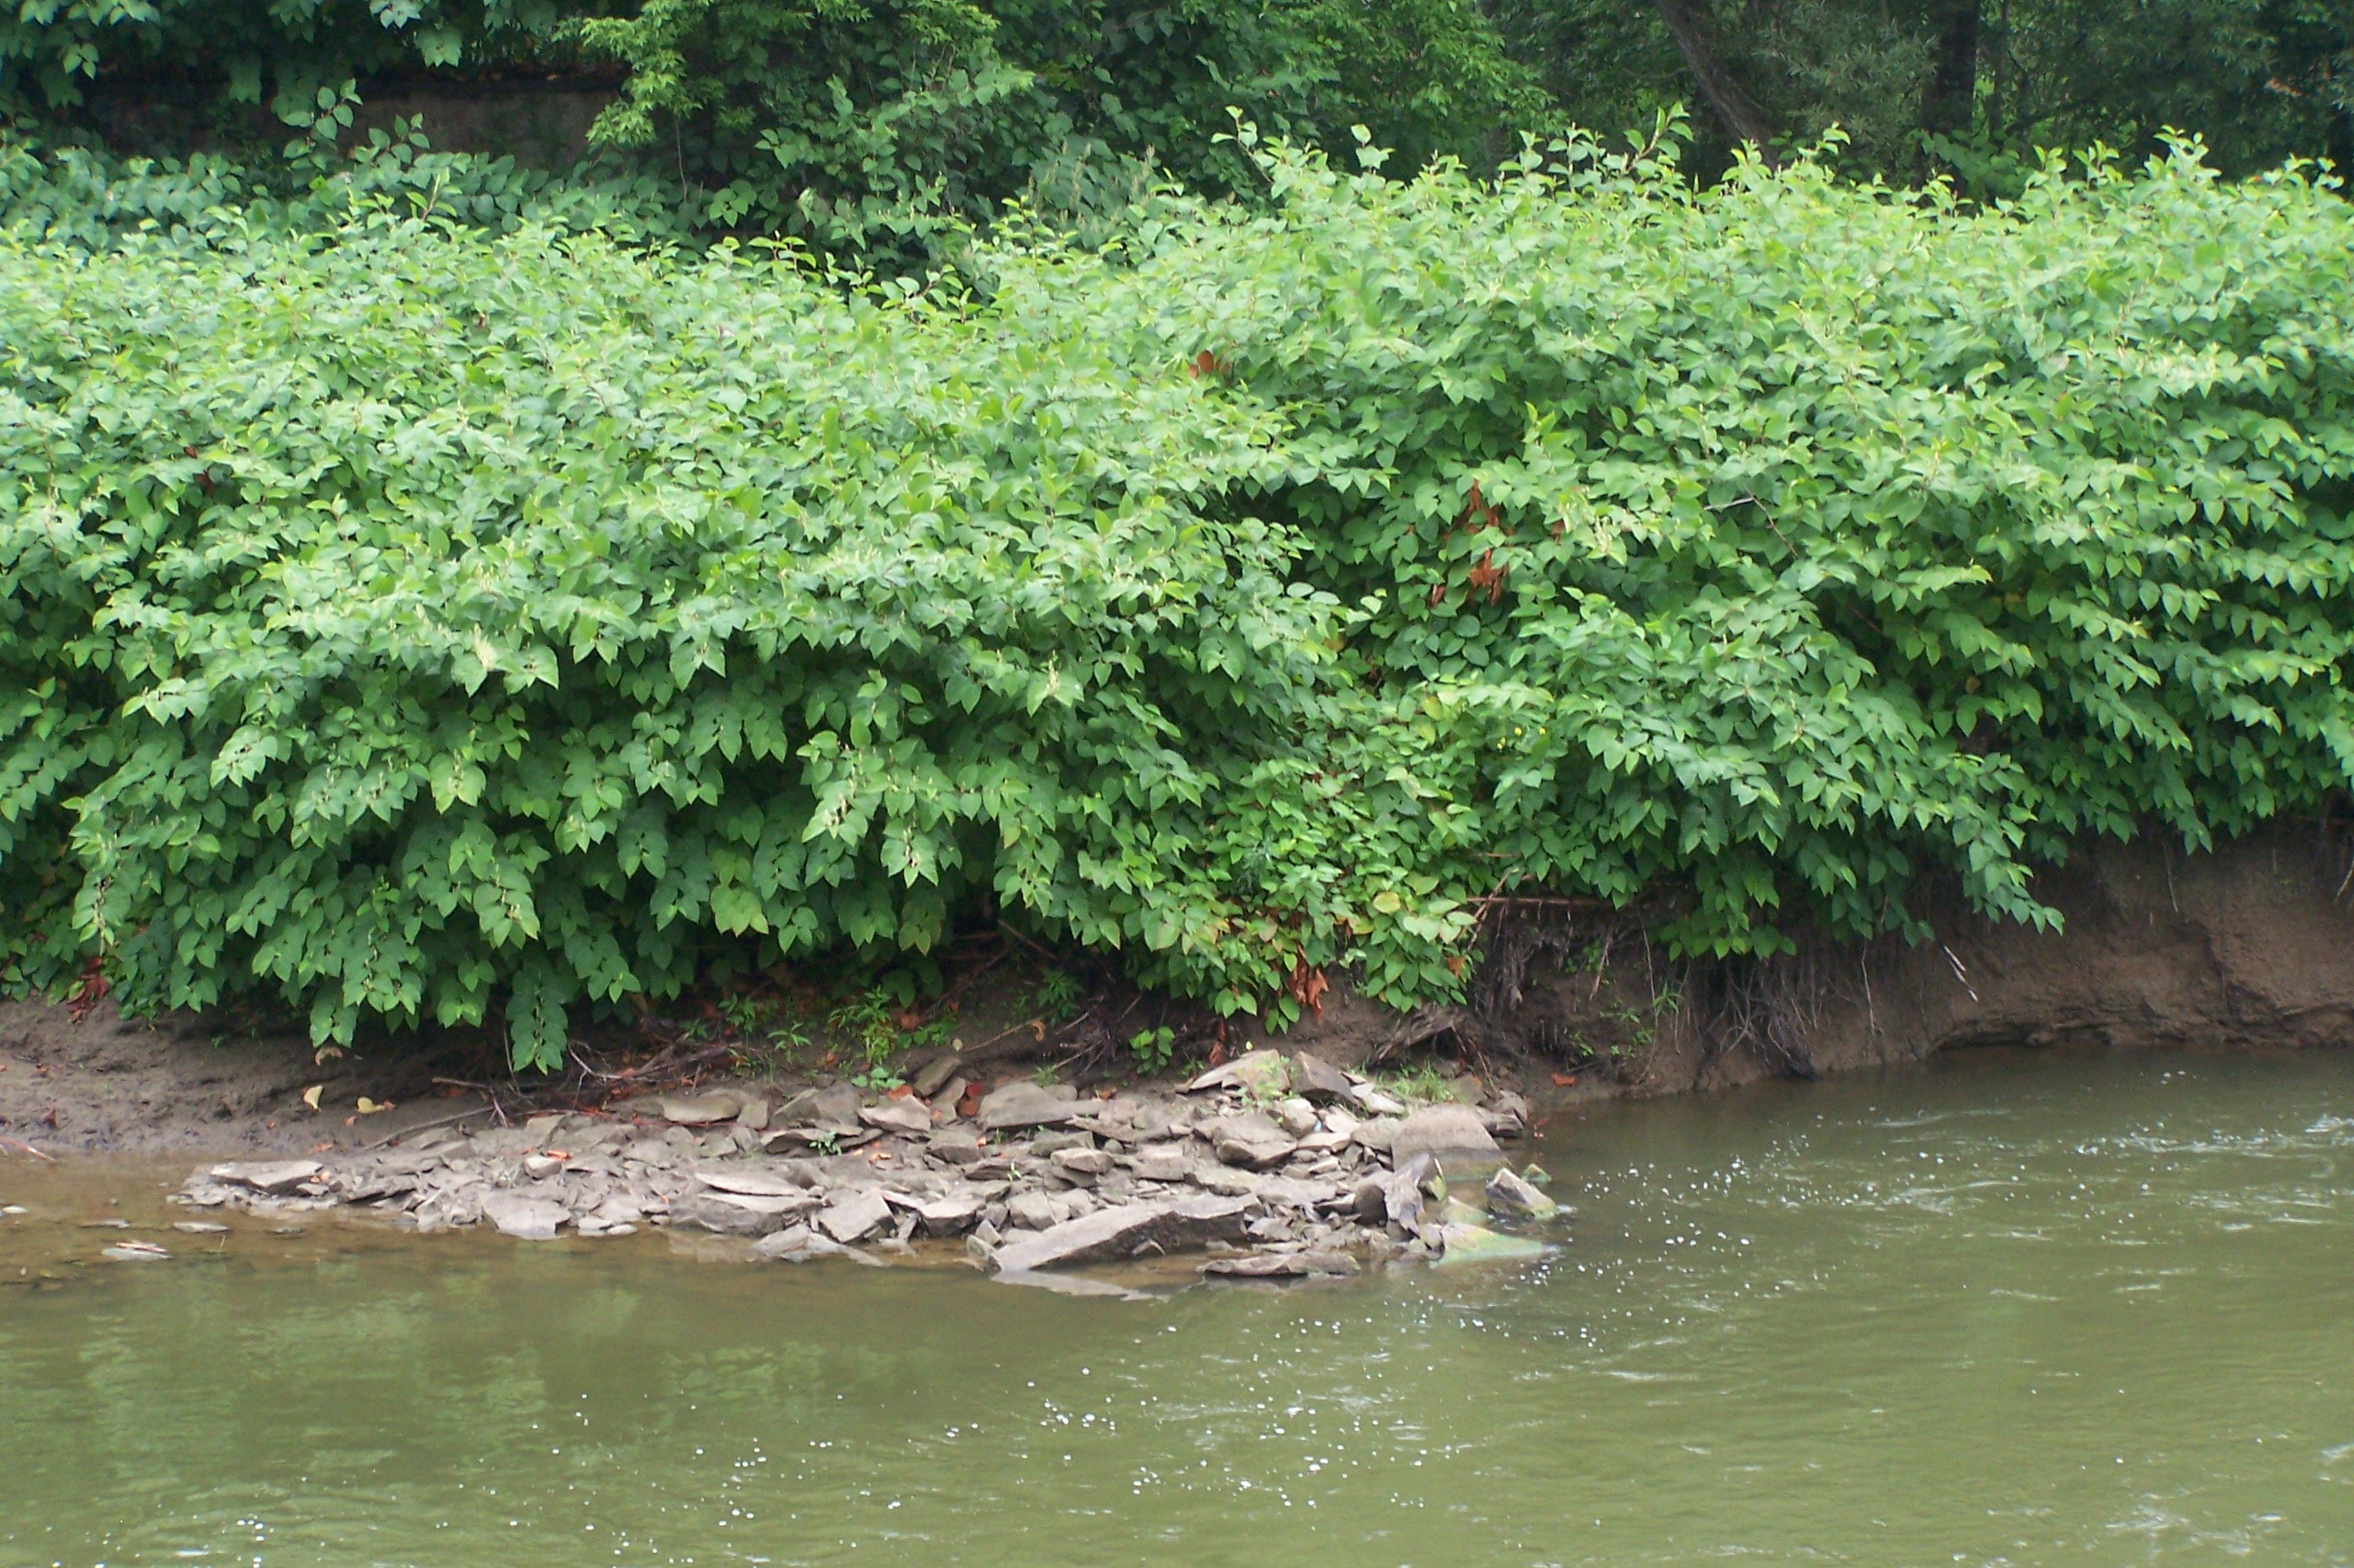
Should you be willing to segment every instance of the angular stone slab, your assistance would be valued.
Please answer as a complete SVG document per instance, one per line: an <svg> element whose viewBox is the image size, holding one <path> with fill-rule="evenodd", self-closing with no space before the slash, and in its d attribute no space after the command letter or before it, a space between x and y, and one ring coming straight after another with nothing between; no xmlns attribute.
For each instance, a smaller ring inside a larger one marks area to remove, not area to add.
<svg viewBox="0 0 2354 1568"><path fill-rule="evenodd" d="M1270 1049L1254 1050L1203 1073L1183 1086L1183 1091L1189 1093L1222 1088L1239 1088L1257 1098L1272 1100L1288 1092L1291 1081L1291 1065L1280 1052Z"/></svg>
<svg viewBox="0 0 2354 1568"><path fill-rule="evenodd" d="M1058 1099L1033 1082L1018 1081L1002 1086L982 1098L978 1118L982 1128L992 1131L1028 1127L1069 1125L1079 1115L1079 1108L1076 1102Z"/></svg>
<svg viewBox="0 0 2354 1568"><path fill-rule="evenodd" d="M848 1244L863 1239L890 1222L890 1204L879 1190L871 1189L847 1196L818 1214L817 1226L838 1243Z"/></svg>
<svg viewBox="0 0 2354 1568"><path fill-rule="evenodd" d="M743 1112L744 1097L728 1090L695 1095L667 1095L660 1097L656 1104L663 1118L675 1124L698 1126L735 1120Z"/></svg>
<svg viewBox="0 0 2354 1568"><path fill-rule="evenodd" d="M860 1120L869 1126L885 1131L918 1136L928 1134L933 1127L929 1109L919 1100L910 1097L895 1099L887 1099L875 1106L864 1107L858 1113Z"/></svg>
<svg viewBox="0 0 2354 1568"><path fill-rule="evenodd" d="M1257 1170L1267 1169L1286 1160L1297 1149L1297 1141L1267 1117L1257 1112L1218 1118L1208 1128L1215 1154L1223 1163Z"/></svg>
<svg viewBox="0 0 2354 1568"><path fill-rule="evenodd" d="M567 1209L551 1201L506 1191L493 1191L482 1194L480 1206L482 1218L494 1225L501 1233L519 1239L538 1240L555 1239L558 1226L570 1218Z"/></svg>
<svg viewBox="0 0 2354 1568"><path fill-rule="evenodd" d="M809 1196L807 1186L780 1172L750 1168L739 1170L715 1168L695 1171L695 1179L704 1185L720 1192L747 1195L779 1197Z"/></svg>
<svg viewBox="0 0 2354 1568"><path fill-rule="evenodd" d="M219 1164L210 1167L208 1174L217 1181L231 1182L262 1192L276 1193L290 1192L322 1174L323 1167L314 1160L288 1160L271 1162L240 1161Z"/></svg>
<svg viewBox="0 0 2354 1568"><path fill-rule="evenodd" d="M1476 1109L1457 1103L1421 1107L1410 1114L1393 1134L1388 1150L1394 1164L1402 1167L1418 1154L1430 1153L1447 1173L1491 1170L1501 1163L1501 1152Z"/></svg>
<svg viewBox="0 0 2354 1568"><path fill-rule="evenodd" d="M746 1194L704 1190L684 1195L673 1202L668 1216L673 1226L690 1225L725 1235L762 1236L775 1233L818 1206L821 1201L812 1193L798 1192L789 1195Z"/></svg>
<svg viewBox="0 0 2354 1568"><path fill-rule="evenodd" d="M924 1234L939 1237L961 1234L979 1224L986 1202L978 1192L912 1196L890 1191L884 1195L891 1204L915 1213Z"/></svg>
<svg viewBox="0 0 2354 1568"><path fill-rule="evenodd" d="M1355 1104L1355 1085L1349 1076L1306 1051L1294 1053L1291 1061L1291 1086L1296 1093L1312 1101L1324 1104Z"/></svg>
<svg viewBox="0 0 2354 1568"><path fill-rule="evenodd" d="M1538 1220L1551 1219L1558 1214L1561 1207L1554 1200L1515 1174L1508 1168L1500 1168L1487 1185L1485 1192L1488 1210L1500 1214Z"/></svg>
<svg viewBox="0 0 2354 1568"><path fill-rule="evenodd" d="M1002 1272L1024 1272L1132 1257L1144 1249L1172 1252L1193 1249L1212 1240L1239 1241L1257 1202L1252 1198L1205 1196L1168 1202L1140 1202L1110 1207L1064 1223L1002 1247L991 1261Z"/></svg>

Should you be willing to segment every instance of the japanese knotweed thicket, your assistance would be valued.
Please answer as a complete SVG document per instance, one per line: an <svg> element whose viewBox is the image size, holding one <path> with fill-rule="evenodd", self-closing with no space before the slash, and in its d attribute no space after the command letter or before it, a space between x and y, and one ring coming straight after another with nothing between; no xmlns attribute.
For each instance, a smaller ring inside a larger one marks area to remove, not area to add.
<svg viewBox="0 0 2354 1568"><path fill-rule="evenodd" d="M2048 177L2000 209L1840 185L1805 164L1693 194L1667 171L1574 147L1486 185L1446 170L1401 185L1272 154L1273 206L1257 215L1165 200L1116 252L1001 248L978 294L843 291L731 251L688 262L531 230L495 238L378 218L332 236L81 253L0 239L0 946L10 988L59 988L94 964L133 1005L198 1005L259 988L307 1006L323 1038L377 1019L505 1020L519 1060L550 1062L580 1009L673 993L703 969L875 945L922 948L988 907L1226 1009L1274 1004L1336 965L1396 1002L1457 989L1479 897L1502 891L1654 899L1688 951L1773 951L1801 924L1850 935L1906 927L1906 890L1939 873L1991 914L2048 921L2030 875L2085 832L2212 837L2320 802L2348 780L2349 239L2345 205L2296 175L2225 185L2182 155L2137 176Z"/></svg>

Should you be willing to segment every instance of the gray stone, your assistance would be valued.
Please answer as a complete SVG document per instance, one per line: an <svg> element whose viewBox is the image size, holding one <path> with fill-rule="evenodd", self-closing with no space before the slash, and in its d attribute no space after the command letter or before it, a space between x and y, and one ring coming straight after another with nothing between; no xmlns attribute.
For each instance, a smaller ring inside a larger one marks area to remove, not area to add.
<svg viewBox="0 0 2354 1568"><path fill-rule="evenodd" d="M1351 1133L1351 1139L1359 1146L1377 1153L1386 1153L1390 1149L1397 1132L1404 1124L1402 1118L1394 1117L1377 1117L1358 1123Z"/></svg>
<svg viewBox="0 0 2354 1568"><path fill-rule="evenodd" d="M985 1202L977 1192L966 1192L938 1195L910 1195L886 1192L886 1200L914 1215L924 1234L938 1237L952 1236L970 1231L981 1222Z"/></svg>
<svg viewBox="0 0 2354 1568"><path fill-rule="evenodd" d="M1218 1118L1211 1127L1214 1149L1222 1163L1261 1170L1278 1163L1294 1152L1297 1143L1265 1115L1255 1112Z"/></svg>
<svg viewBox="0 0 2354 1568"><path fill-rule="evenodd" d="M766 1094L757 1094L748 1097L736 1119L738 1126L754 1132L763 1131L769 1127L773 1109Z"/></svg>
<svg viewBox="0 0 2354 1568"><path fill-rule="evenodd" d="M985 1097L980 1107L979 1118L982 1128L992 1131L1028 1127L1068 1125L1077 1116L1077 1107L1068 1099L1058 1098L1035 1084L1023 1080L1003 1085Z"/></svg>
<svg viewBox="0 0 2354 1568"><path fill-rule="evenodd" d="M1246 1170L1214 1165L1195 1167L1189 1175L1193 1182L1211 1192L1229 1196L1254 1194L1266 1179Z"/></svg>
<svg viewBox="0 0 2354 1568"><path fill-rule="evenodd" d="M567 1168L567 1161L546 1155L526 1156L523 1162L523 1170L525 1175L535 1180L543 1180L561 1173Z"/></svg>
<svg viewBox="0 0 2354 1568"><path fill-rule="evenodd" d="M196 1234L227 1234L231 1227L214 1222L191 1220L175 1223L173 1228L180 1232ZM27 1211L13 1205L0 1210L0 1213L21 1214Z"/></svg>
<svg viewBox="0 0 2354 1568"><path fill-rule="evenodd" d="M879 1191L871 1189L844 1197L818 1215L817 1226L837 1242L847 1244L861 1240L885 1226L890 1221L890 1204Z"/></svg>
<svg viewBox="0 0 2354 1568"><path fill-rule="evenodd" d="M1274 1118L1286 1135L1296 1140L1305 1139L1319 1131L1320 1124L1315 1109L1306 1099L1295 1097L1285 1100L1275 1107Z"/></svg>
<svg viewBox="0 0 2354 1568"><path fill-rule="evenodd" d="M1162 1143L1141 1148L1132 1159L1131 1169L1136 1179L1146 1181L1178 1181L1187 1180L1195 1163L1185 1146Z"/></svg>
<svg viewBox="0 0 2354 1568"><path fill-rule="evenodd" d="M917 1070L910 1081L910 1086L917 1096L929 1099L938 1093L956 1074L962 1063L962 1055L953 1050L935 1056Z"/></svg>
<svg viewBox="0 0 2354 1568"><path fill-rule="evenodd" d="M503 1234L523 1239L540 1240L554 1239L559 1225L570 1218L568 1211L557 1202L509 1191L494 1191L483 1193L480 1201L480 1213Z"/></svg>
<svg viewBox="0 0 2354 1568"><path fill-rule="evenodd" d="M1250 1199L1205 1196L1168 1202L1139 1202L1104 1209L1013 1242L999 1251L991 1261L1002 1272L1021 1272L1197 1248L1211 1239L1235 1241L1243 1235L1253 1202Z"/></svg>
<svg viewBox="0 0 2354 1568"><path fill-rule="evenodd" d="M887 1099L875 1106L864 1107L859 1113L859 1118L867 1125L880 1129L913 1136L928 1135L932 1126L929 1111L918 1099L908 1097L894 1099Z"/></svg>
<svg viewBox="0 0 2354 1568"><path fill-rule="evenodd" d="M291 1160L270 1162L238 1161L214 1165L207 1173L215 1180L238 1184L266 1194L289 1192L321 1175L323 1168L315 1160Z"/></svg>
<svg viewBox="0 0 2354 1568"><path fill-rule="evenodd" d="M855 1126L862 1097L854 1085L840 1084L824 1088L807 1090L789 1100L771 1120L779 1125L849 1127Z"/></svg>
<svg viewBox="0 0 2354 1568"><path fill-rule="evenodd" d="M1330 1104L1354 1103L1354 1084L1346 1075L1307 1052L1294 1053L1291 1061L1291 1084L1295 1092L1311 1101Z"/></svg>
<svg viewBox="0 0 2354 1568"><path fill-rule="evenodd" d="M1402 1164L1419 1153L1431 1153L1445 1172L1490 1170L1501 1162L1500 1151L1475 1109L1459 1104L1440 1104L1420 1107L1408 1116L1392 1137L1389 1151L1394 1161Z"/></svg>
<svg viewBox="0 0 2354 1568"><path fill-rule="evenodd" d="M701 1126L731 1121L740 1115L744 1102L743 1097L732 1091L719 1090L702 1094L663 1096L657 1101L660 1113L670 1123L689 1126Z"/></svg>
<svg viewBox="0 0 2354 1568"><path fill-rule="evenodd" d="M1013 1194L1006 1201L1007 1223L1015 1228L1031 1231L1043 1231L1058 1223L1062 1216L1050 1195L1042 1192L1028 1191Z"/></svg>
<svg viewBox="0 0 2354 1568"><path fill-rule="evenodd" d="M523 1129L534 1148L546 1148L567 1118L567 1113L556 1112L537 1115L527 1118Z"/></svg>
<svg viewBox="0 0 2354 1568"><path fill-rule="evenodd" d="M722 1166L697 1170L694 1174L695 1181L706 1187L730 1193L775 1197L808 1196L809 1181L795 1178L801 1173L786 1169L766 1169L751 1166L734 1168Z"/></svg>
<svg viewBox="0 0 2354 1568"><path fill-rule="evenodd" d="M1028 1151L1033 1155L1044 1157L1071 1149L1092 1149L1096 1147L1095 1136L1088 1131L1076 1128L1066 1128L1039 1134L1028 1142Z"/></svg>
<svg viewBox="0 0 2354 1568"><path fill-rule="evenodd" d="M1057 1173L1068 1178L1084 1178L1091 1180L1105 1174L1113 1169L1113 1156L1102 1150L1092 1148L1069 1148L1054 1152L1050 1161Z"/></svg>
<svg viewBox="0 0 2354 1568"><path fill-rule="evenodd" d="M959 1127L936 1131L929 1139L927 1150L932 1158L952 1165L970 1165L983 1159L985 1153L980 1134L971 1128Z"/></svg>
<svg viewBox="0 0 2354 1568"><path fill-rule="evenodd" d="M758 1236L774 1233L817 1206L821 1201L815 1194L797 1190L790 1194L749 1194L714 1191L696 1192L682 1195L672 1202L669 1217L673 1225L692 1225L721 1234Z"/></svg>
<svg viewBox="0 0 2354 1568"><path fill-rule="evenodd" d="M1506 1168L1500 1168L1488 1182L1485 1192L1488 1210L1495 1213L1536 1220L1551 1219L1559 1213L1560 1205L1553 1199Z"/></svg>
<svg viewBox="0 0 2354 1568"><path fill-rule="evenodd" d="M1265 1048L1249 1052L1202 1074L1183 1086L1186 1093L1222 1088L1237 1088L1257 1100L1273 1100L1286 1094L1290 1086L1290 1065L1281 1053Z"/></svg>
<svg viewBox="0 0 2354 1568"><path fill-rule="evenodd" d="M108 1260L122 1262L138 1262L168 1260L171 1255L167 1249L154 1243L133 1240L111 1245L102 1249L101 1255Z"/></svg>
<svg viewBox="0 0 2354 1568"><path fill-rule="evenodd" d="M1359 1083L1352 1085L1351 1097L1357 1107L1373 1117L1400 1117L1405 1114L1406 1107L1400 1100L1370 1084Z"/></svg>
<svg viewBox="0 0 2354 1568"><path fill-rule="evenodd" d="M816 1235L807 1224L794 1224L763 1237L754 1245L751 1250L754 1256L767 1260L783 1259L807 1249Z"/></svg>

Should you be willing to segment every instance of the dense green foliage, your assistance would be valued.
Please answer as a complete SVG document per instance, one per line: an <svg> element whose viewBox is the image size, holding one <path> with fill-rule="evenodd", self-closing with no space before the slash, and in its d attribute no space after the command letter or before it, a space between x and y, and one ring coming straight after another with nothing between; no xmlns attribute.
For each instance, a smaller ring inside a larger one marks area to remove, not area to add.
<svg viewBox="0 0 2354 1568"><path fill-rule="evenodd" d="M1663 900L1688 951L1772 951L1805 926L1849 935L1905 927L1908 890L1942 874L1991 914L2042 921L2030 875L2085 832L2213 837L2322 801L2349 780L2351 217L2298 175L2228 185L2180 156L2136 177L2041 175L2017 204L1974 208L1747 164L1709 191L1576 143L1484 183L1445 169L1403 184L1278 154L1263 212L1158 196L1111 251L1008 239L976 264L977 290L842 291L758 254L673 259L529 225L505 235L365 207L326 240L261 226L195 245L133 234L107 251L0 238L0 947L9 989L59 987L95 961L133 1005L203 1004L260 987L342 1038L366 1020L507 1018L520 1059L548 1060L577 1009L673 993L701 969L851 947L922 949L975 914L1124 956L1137 977L1239 1009L1338 964L1394 1001L1452 992L1481 895L1530 891Z"/></svg>
<svg viewBox="0 0 2354 1568"><path fill-rule="evenodd" d="M1296 143L1345 155L1353 126L1366 127L1400 177L1445 154L1483 172L1572 123L1619 132L1689 104L1694 138L1683 167L1702 181L1722 175L1744 141L1776 159L1839 132L1836 166L1849 177L1911 185L1943 173L1971 195L2018 195L2044 148L2117 147L2137 161L2173 130L2203 137L2219 168L2239 175L2305 156L2354 162L2354 7L2343 0L32 0L0 13L0 118L48 146L90 143L121 157L229 157L240 185L295 210L310 174L276 166L277 146L351 83L360 100L427 108L450 151L587 159L559 174L582 203L628 208L637 228L697 237L790 235L836 260L915 275L962 259L970 231L992 224L1008 201L1097 237L1162 178L1205 195L1261 199L1265 183L1225 135L1231 110ZM535 95L585 94L603 109L542 135L471 110Z"/></svg>

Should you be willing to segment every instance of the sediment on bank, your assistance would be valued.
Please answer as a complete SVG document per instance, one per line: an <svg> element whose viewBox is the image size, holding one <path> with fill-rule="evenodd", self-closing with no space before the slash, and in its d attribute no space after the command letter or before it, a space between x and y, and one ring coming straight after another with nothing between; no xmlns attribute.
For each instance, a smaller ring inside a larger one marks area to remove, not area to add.
<svg viewBox="0 0 2354 1568"><path fill-rule="evenodd" d="M200 1164L184 1195L198 1206L370 1208L425 1230L485 1223L517 1234L611 1234L650 1223L741 1238L761 1255L800 1258L962 1241L974 1263L1017 1272L1216 1248L1215 1272L1300 1278L1450 1255L1487 1256L1537 1244L1557 1215L1512 1167L1509 1141L1569 1103L1886 1066L1968 1046L2305 1048L2354 1043L2354 926L2348 843L2314 825L2257 834L2210 853L2180 854L2154 842L2086 845L2038 888L2067 918L2058 933L1949 916L1928 941L1811 949L1738 965L1666 961L1635 916L1537 904L1499 914L1464 1003L1398 1013L1337 988L1288 1033L1112 989L1077 998L1063 1022L1022 1019L1022 987L968 990L969 1032L853 1081L843 1071L730 1073L725 1045L642 1055L652 1075L580 1066L568 1082L439 1083L431 1050L323 1058L292 1034L206 1037L192 1018L143 1024L19 1004L0 1017L0 1150L22 1159L80 1148L292 1155ZM1122 1035L1154 1020L1157 1053L1195 1069L1183 1077L1142 1071Z"/></svg>

